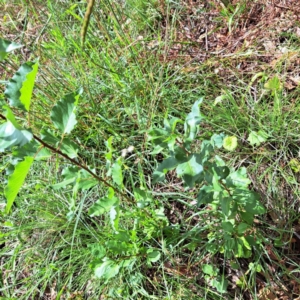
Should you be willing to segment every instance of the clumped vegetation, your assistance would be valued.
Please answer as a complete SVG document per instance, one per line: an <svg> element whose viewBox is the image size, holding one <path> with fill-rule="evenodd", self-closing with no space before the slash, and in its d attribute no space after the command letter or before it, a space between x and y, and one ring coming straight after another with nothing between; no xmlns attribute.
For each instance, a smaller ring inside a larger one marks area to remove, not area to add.
<svg viewBox="0 0 300 300"><path fill-rule="evenodd" d="M299 56L300 24L298 17L297 1L216 1L146 1L138 0L116 1L77 1L0 1L0 68L1 72L0 91L1 222L0 245L0 299L298 299L300 282L299 256L300 251L299 175L300 171L299 132Z"/></svg>

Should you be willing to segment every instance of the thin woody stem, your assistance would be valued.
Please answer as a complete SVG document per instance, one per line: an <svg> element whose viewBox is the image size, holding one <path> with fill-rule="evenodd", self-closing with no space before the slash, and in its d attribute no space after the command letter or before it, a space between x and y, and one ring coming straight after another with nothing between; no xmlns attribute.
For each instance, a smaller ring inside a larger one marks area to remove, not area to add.
<svg viewBox="0 0 300 300"><path fill-rule="evenodd" d="M46 148L50 149L53 152L63 157L68 160L73 164L88 172L88 173L98 181L111 188L120 195L124 197L128 202L132 202L130 198L124 193L109 183L104 179L100 177L88 168L89 167L78 162L74 159L65 154L60 150L44 142L44 141L34 134L33 133L33 138L41 144ZM1 114L0 113L0 117L5 120L7 120L6 117Z"/></svg>

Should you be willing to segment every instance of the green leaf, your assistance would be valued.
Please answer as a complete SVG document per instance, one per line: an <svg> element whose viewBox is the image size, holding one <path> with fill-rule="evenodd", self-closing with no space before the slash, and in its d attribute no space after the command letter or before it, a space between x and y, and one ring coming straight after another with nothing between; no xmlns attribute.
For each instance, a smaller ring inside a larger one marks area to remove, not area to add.
<svg viewBox="0 0 300 300"><path fill-rule="evenodd" d="M9 101L11 106L17 107L23 110L29 111L32 93L34 85L34 81L37 73L38 64L33 62L27 62L21 65L21 66L12 78L7 85L4 93Z"/></svg>
<svg viewBox="0 0 300 300"><path fill-rule="evenodd" d="M64 134L68 134L72 131L75 126L77 122L75 113L77 108L78 102L79 97L83 90L79 90L78 92L65 95L53 108L51 112L51 119L56 128L62 133Z"/></svg>
<svg viewBox="0 0 300 300"><path fill-rule="evenodd" d="M23 83L22 87L20 90L21 95L20 96L20 101L24 106L27 112L28 111L29 111L32 95L34 84L38 69L38 63L35 63L35 64L31 66L32 69L33 70L26 75L26 79Z"/></svg>
<svg viewBox="0 0 300 300"><path fill-rule="evenodd" d="M202 176L203 176L202 171L203 173L203 166L197 162L196 156L192 155L188 161L180 164L177 166L176 171L178 176L183 178L185 182L189 187L193 187L196 181Z"/></svg>
<svg viewBox="0 0 300 300"><path fill-rule="evenodd" d="M78 148L77 144L72 141L68 138L64 137L65 138L61 141L56 135L54 135L51 131L43 129L42 131L41 129L41 138L45 143L49 144L55 148L59 147L59 150L71 158L76 158L78 155L79 148Z"/></svg>
<svg viewBox="0 0 300 300"><path fill-rule="evenodd" d="M111 207L110 212L110 219L112 226L115 231L118 231L119 225L119 218L120 212L119 205L115 205Z"/></svg>
<svg viewBox="0 0 300 300"><path fill-rule="evenodd" d="M2 152L9 148L13 146L22 146L29 142L30 142L33 137L32 133L30 131L23 129L20 130L15 127L10 121L9 121L1 125L0 126L0 152Z"/></svg>
<svg viewBox="0 0 300 300"><path fill-rule="evenodd" d="M227 292L228 282L228 280L224 278L224 275L220 276L217 276L219 277L215 278L211 281L211 285L216 288L219 293L223 293Z"/></svg>
<svg viewBox="0 0 300 300"><path fill-rule="evenodd" d="M86 190L87 190L97 185L99 182L86 171L84 170L80 170L81 176L79 184L79 189Z"/></svg>
<svg viewBox="0 0 300 300"><path fill-rule="evenodd" d="M107 259L100 265L95 268L94 273L97 278L103 278L107 280L108 280L114 277L119 273L120 267L120 266L113 261L108 259Z"/></svg>
<svg viewBox="0 0 300 300"><path fill-rule="evenodd" d="M240 223L237 227L237 231L239 235L241 235L245 233L249 227L249 225L245 223Z"/></svg>
<svg viewBox="0 0 300 300"><path fill-rule="evenodd" d="M222 227L225 232L232 233L234 229L233 225L232 223L227 221L228 222L222 222Z"/></svg>
<svg viewBox="0 0 300 300"><path fill-rule="evenodd" d="M77 144L74 143L74 142L67 138L64 138L62 142L60 144L60 150L69 157L71 158L75 158L79 155L77 153L79 149L78 148Z"/></svg>
<svg viewBox="0 0 300 300"><path fill-rule="evenodd" d="M229 174L229 175L226 179L226 185L229 187L240 187L247 188L248 186L251 182L248 178L247 175L247 171L245 167L242 167L236 171Z"/></svg>
<svg viewBox="0 0 300 300"><path fill-rule="evenodd" d="M200 191L197 197L198 202L197 205L200 206L201 204L205 204L212 203L214 200L214 192L212 187L204 185L200 189Z"/></svg>
<svg viewBox="0 0 300 300"><path fill-rule="evenodd" d="M294 158L290 160L289 163L290 168L296 173L300 173L300 163L298 159Z"/></svg>
<svg viewBox="0 0 300 300"><path fill-rule="evenodd" d="M0 61L3 61L6 57L8 53L14 51L12 50L18 49L24 46L4 39L0 38Z"/></svg>
<svg viewBox="0 0 300 300"><path fill-rule="evenodd" d="M223 145L223 141L225 136L224 133L220 133L222 134L213 134L213 136L211 138L211 142L213 146L218 148L220 149Z"/></svg>
<svg viewBox="0 0 300 300"><path fill-rule="evenodd" d="M87 245L89 250L90 250L91 254L99 259L103 258L106 254L106 251L103 245L96 243L94 244L89 244Z"/></svg>
<svg viewBox="0 0 300 300"><path fill-rule="evenodd" d="M208 264L204 264L202 267L202 271L206 274L211 276L215 276L217 273L217 272L214 266Z"/></svg>
<svg viewBox="0 0 300 300"><path fill-rule="evenodd" d="M88 213L91 217L98 216L110 211L111 208L117 203L118 203L118 198L114 196L114 191L110 188L109 187L108 195L105 197L103 197L92 205L89 210Z"/></svg>
<svg viewBox="0 0 300 300"><path fill-rule="evenodd" d="M164 128L171 133L175 132L176 127L177 123L185 124L184 123L181 119L180 119L176 117L172 117L169 122L164 120Z"/></svg>
<svg viewBox="0 0 300 300"><path fill-rule="evenodd" d="M105 155L105 157L110 163L112 159L113 148L112 144L113 140L113 136L111 136L106 142L105 140L105 144L108 150L108 151Z"/></svg>
<svg viewBox="0 0 300 300"><path fill-rule="evenodd" d="M68 179L67 179L59 183L52 185L52 188L56 190L61 189L59 188L63 188L69 185L74 183L76 179L77 178L70 178Z"/></svg>
<svg viewBox="0 0 300 300"><path fill-rule="evenodd" d="M251 202L247 202L244 208L245 208L246 213L253 214L264 214L266 211L262 204L258 201L255 201Z"/></svg>
<svg viewBox="0 0 300 300"><path fill-rule="evenodd" d="M148 262L152 262L152 263L156 262L160 259L161 255L162 254L158 251L154 251L153 249L148 249L147 252L147 260Z"/></svg>
<svg viewBox="0 0 300 300"><path fill-rule="evenodd" d="M54 147L56 147L60 141L52 132L48 130L42 129L40 133L41 133L41 138L45 143L49 144Z"/></svg>
<svg viewBox="0 0 300 300"><path fill-rule="evenodd" d="M252 254L251 249L251 247L247 240L243 237L238 237L236 241L237 241L237 251L235 253L235 257L245 258L249 258Z"/></svg>
<svg viewBox="0 0 300 300"><path fill-rule="evenodd" d="M188 114L185 120L184 127L185 134L187 141L191 141L194 140L198 131L198 126L203 118L200 112L199 105L202 103L203 99L204 98L201 98L193 104L191 112Z"/></svg>
<svg viewBox="0 0 300 300"><path fill-rule="evenodd" d="M247 140L249 141L250 145L254 146L255 145L259 146L259 145L267 140L268 136L269 135L265 132L261 130L257 131L259 132L253 131L251 131Z"/></svg>
<svg viewBox="0 0 300 300"><path fill-rule="evenodd" d="M222 197L221 200L221 207L222 211L225 216L229 216L230 211L231 201L232 199L229 197Z"/></svg>
<svg viewBox="0 0 300 300"><path fill-rule="evenodd" d="M254 215L250 213L246 212L240 212L240 215L243 221L246 222L251 225L252 224L253 224L254 219Z"/></svg>
<svg viewBox="0 0 300 300"><path fill-rule="evenodd" d="M34 158L32 157L25 157L24 161L18 163L15 167L13 174L9 177L7 186L6 186L4 190L4 194L7 200L6 208L5 209L6 213L8 213L9 212L18 193L25 180L26 177L33 162Z"/></svg>
<svg viewBox="0 0 300 300"><path fill-rule="evenodd" d="M244 236L237 238L242 241L245 248L249 250L251 250L251 247L247 240L246 240Z"/></svg>
<svg viewBox="0 0 300 300"><path fill-rule="evenodd" d="M10 121L16 129L21 130L22 128L18 123L16 120L14 115L12 111L9 107L10 106L5 105L1 108L4 110L4 114L8 122L9 121Z"/></svg>
<svg viewBox="0 0 300 300"><path fill-rule="evenodd" d="M46 148L42 148L42 146L37 142L33 139L30 142L16 149L14 149L12 153L14 158L16 158L19 160L23 160L25 156L30 156L34 157L35 161L45 160L50 158L51 156L51 152Z"/></svg>
<svg viewBox="0 0 300 300"><path fill-rule="evenodd" d="M279 78L276 76L274 76L274 77L270 79L265 83L264 87L267 89L273 91L271 92L280 91L282 89L282 85Z"/></svg>
<svg viewBox="0 0 300 300"><path fill-rule="evenodd" d="M198 162L201 162L201 164L204 164L204 162L208 161L210 158L212 154L214 149L211 142L204 140L201 145L200 155L201 159L198 159Z"/></svg>
<svg viewBox="0 0 300 300"><path fill-rule="evenodd" d="M169 136L169 132L166 130L159 128L153 128L148 131L148 141L153 141L155 145L159 145L164 143L165 139Z"/></svg>
<svg viewBox="0 0 300 300"><path fill-rule="evenodd" d="M227 252L231 252L235 250L236 244L235 239L230 237L228 237L225 241L225 248Z"/></svg>
<svg viewBox="0 0 300 300"><path fill-rule="evenodd" d="M62 172L62 176L65 180L52 186L52 188L57 189L63 188L67 186L68 185L74 185L77 181L78 187L78 189L85 190L89 189L98 184L98 181L87 172L86 170L80 169L77 167L65 167Z"/></svg>
<svg viewBox="0 0 300 300"><path fill-rule="evenodd" d="M157 167L153 174L153 183L156 183L160 181L164 180L165 175L167 172L167 171L175 169L178 166L179 162L175 157L170 157L166 159Z"/></svg>
<svg viewBox="0 0 300 300"><path fill-rule="evenodd" d="M134 193L134 196L137 203L138 208L143 208L149 205L153 200L151 196L150 192L147 191L142 189L136 188L133 189Z"/></svg>
<svg viewBox="0 0 300 300"><path fill-rule="evenodd" d="M216 173L219 177L219 179L223 179L227 178L227 177L230 173L230 169L226 166L217 166L213 168Z"/></svg>
<svg viewBox="0 0 300 300"><path fill-rule="evenodd" d="M223 141L223 145L224 149L225 149L229 151L234 151L237 147L238 143L237 142L237 137L233 136L226 136Z"/></svg>
<svg viewBox="0 0 300 300"><path fill-rule="evenodd" d="M81 170L77 167L73 166L71 167L67 167L62 170L62 174L63 178L67 179L71 179L71 178L75 180L77 179L79 170Z"/></svg>
<svg viewBox="0 0 300 300"><path fill-rule="evenodd" d="M120 186L123 186L123 179L122 166L122 162L120 157L112 166L111 169L112 174L112 178L115 183Z"/></svg>

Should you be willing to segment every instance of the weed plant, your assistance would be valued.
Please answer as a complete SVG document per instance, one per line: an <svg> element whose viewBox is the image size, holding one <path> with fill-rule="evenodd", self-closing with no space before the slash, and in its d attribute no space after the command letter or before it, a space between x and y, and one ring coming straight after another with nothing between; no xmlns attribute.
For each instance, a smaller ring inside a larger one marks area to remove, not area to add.
<svg viewBox="0 0 300 300"><path fill-rule="evenodd" d="M230 68L236 76L231 82L225 82L215 70L214 58L200 66L193 63L191 73L184 64L176 69L166 59L176 32L177 19L182 8L180 3L168 3L162 11L161 1L116 3L106 0L95 4L83 48L80 41L80 29L86 6L83 2L73 3L48 1L46 6L38 1L16 2L14 7L6 1L1 2L5 29L21 44L27 44L29 55L21 48L6 56L7 47L1 39L2 71L2 129L10 122L13 126L13 138L2 130L1 146L2 169L1 188L1 270L0 293L6 299L38 299L46 296L58 299L119 299L243 299L245 292L256 300L260 292L257 283L263 277L265 289L282 284L284 277L299 284L297 259L287 254L294 228L299 219L297 211L299 195L298 183L299 163L297 90L288 93L284 86L287 66L278 62L276 71L267 68L260 75L242 76L233 66L234 58L226 57L218 61L218 69ZM226 8L231 15L220 14L233 32L241 15L248 7L241 5L236 14L234 8ZM161 38L162 23L168 15L167 34ZM22 78L10 81L22 64ZM288 49L295 49L295 39L286 39ZM205 94L200 113L198 99ZM40 24L36 33L33 24Z"/></svg>

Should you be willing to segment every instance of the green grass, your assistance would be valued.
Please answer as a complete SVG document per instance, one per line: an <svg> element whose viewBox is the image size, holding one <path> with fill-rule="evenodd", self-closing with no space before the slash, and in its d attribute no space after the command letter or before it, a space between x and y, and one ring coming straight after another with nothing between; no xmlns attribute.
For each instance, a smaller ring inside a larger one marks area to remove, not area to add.
<svg viewBox="0 0 300 300"><path fill-rule="evenodd" d="M289 91L283 84L289 80L289 73L298 71L290 58L281 60L273 67L263 61L258 50L244 56L247 50L221 58L212 56L203 63L196 62L186 63L179 59L167 61L169 51L176 41L179 21L188 9L180 2L165 4L160 1L129 0L124 4L106 0L97 2L93 12L84 47L80 47L80 28L86 5L85 1L71 2L16 1L12 3L0 0L1 31L4 37L25 44L30 53L18 52L9 56L8 63L0 63L0 70L4 70L1 80L8 80L24 61L39 58L40 66L34 95L30 120L38 134L40 128L52 126L49 118L51 109L60 97L83 86L84 90L78 113L78 124L71 137L80 146L80 159L102 176L106 177L105 160L105 141L113 135L114 157L120 156L121 150L132 144L136 150L132 157L126 160L126 191L132 196L133 187L146 187L153 192L153 200L146 215L139 216L143 221L138 229L138 247L155 248L161 252L160 260L148 266L143 256L138 258L131 271L125 270L108 282L95 278L90 265L95 258L90 245L104 245L113 235L109 217L89 217L88 208L107 192L101 185L79 193L72 199L72 188L54 190L50 186L62 181L61 169L69 164L55 155L45 163L36 162L20 193L10 216L1 214L1 257L0 296L4 299L40 299L52 293L52 299L124 299L244 299L244 293L259 300L257 283L262 280L275 294L279 290L272 281L287 286L290 279L299 284L299 260L292 248L296 246L291 241L293 229L299 222L299 175L290 166L291 159L299 160L299 87ZM152 147L146 140L146 130L153 125L162 125L166 116L184 117L194 102L204 94L203 113L206 117L199 140L221 132L238 137L239 147L233 152L220 151L219 155L235 167L246 166L254 189L260 193L268 213L259 220L257 231L265 237L265 250L254 249L252 258L225 260L220 253L214 257L205 250L206 235L211 227L204 224L203 210L189 204L194 198L194 191L185 192L180 182L171 173L167 183L153 186L151 176L158 158L150 154ZM245 275L245 281L237 287L231 287L228 294L222 295L205 282L201 267L205 263L214 263L227 277ZM279 94L280 114L274 111L274 97L265 88L266 81L277 75L284 87ZM269 136L267 141L258 146L251 146L247 140L250 132L264 130ZM298 54L299 42L292 33L284 33L284 47ZM134 225L130 203L124 203L123 227L130 231ZM233 31L238 28L248 10L242 6L231 25ZM6 183L5 164L11 155L1 153L2 186ZM239 66L244 63L259 65L253 71L243 72ZM262 274L249 268L249 262L262 265ZM215 20L216 25L228 27L220 13ZM169 221L158 218L156 209L163 209ZM163 230L159 222L170 222ZM1 186L1 202L5 202ZM223 100L214 104L219 95ZM261 71L265 75L254 78ZM74 218L67 218L71 210ZM238 271L231 266L236 262Z"/></svg>

